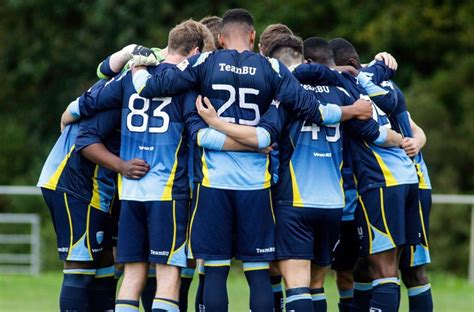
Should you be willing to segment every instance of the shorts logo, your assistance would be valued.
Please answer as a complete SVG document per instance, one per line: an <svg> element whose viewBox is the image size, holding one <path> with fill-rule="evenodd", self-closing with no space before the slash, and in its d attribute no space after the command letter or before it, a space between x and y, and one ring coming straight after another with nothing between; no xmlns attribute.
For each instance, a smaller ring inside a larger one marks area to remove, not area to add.
<svg viewBox="0 0 474 312"><path fill-rule="evenodd" d="M268 248L256 248L256 252L259 253L266 253L275 252L275 247L270 247Z"/></svg>
<svg viewBox="0 0 474 312"><path fill-rule="evenodd" d="M376 308L371 307L369 311L370 312L382 312L382 309Z"/></svg>
<svg viewBox="0 0 474 312"><path fill-rule="evenodd" d="M152 255L161 256L169 256L170 252L169 254L169 251L162 251L150 250L150 254Z"/></svg>
<svg viewBox="0 0 474 312"><path fill-rule="evenodd" d="M363 236L363 231L362 227L357 227L357 231L360 238L364 237Z"/></svg>
<svg viewBox="0 0 474 312"><path fill-rule="evenodd" d="M96 232L96 239L99 245L100 244L101 244L103 240L104 236L104 232L103 231L100 231Z"/></svg>

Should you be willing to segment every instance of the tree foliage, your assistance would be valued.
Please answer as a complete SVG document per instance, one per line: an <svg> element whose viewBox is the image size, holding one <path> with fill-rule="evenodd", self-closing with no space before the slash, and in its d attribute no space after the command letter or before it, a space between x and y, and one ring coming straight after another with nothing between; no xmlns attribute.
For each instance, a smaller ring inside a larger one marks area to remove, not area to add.
<svg viewBox="0 0 474 312"><path fill-rule="evenodd" d="M435 193L472 193L474 188L473 168L474 150L471 145L474 141L474 111L470 106L474 101L474 94L471 79L474 75L474 1L368 1L330 0L312 1L303 0L223 1L209 0L193 1L142 1L126 0L118 2L110 0L93 1L5 0L0 3L0 70L2 79L0 90L0 184L35 184L43 162L59 133L59 117L66 105L94 82L96 66L101 59L130 42L151 46L165 46L169 29L178 22L191 17L197 20L208 15L221 15L229 7L245 7L254 14L258 33L271 23L281 22L286 24L302 37L317 36L326 38L345 37L355 44L363 60L369 61L376 52L389 51L398 59L400 68L395 79L405 92L413 118L426 132L429 140L423 152L428 163ZM436 252L457 244L466 244L468 237L468 210L444 208L433 214L433 219L432 245ZM439 267L463 272L465 255L459 254L458 265L441 258ZM5 197L0 203L0 211L20 209ZM455 235L446 234L446 227L452 230Z"/></svg>

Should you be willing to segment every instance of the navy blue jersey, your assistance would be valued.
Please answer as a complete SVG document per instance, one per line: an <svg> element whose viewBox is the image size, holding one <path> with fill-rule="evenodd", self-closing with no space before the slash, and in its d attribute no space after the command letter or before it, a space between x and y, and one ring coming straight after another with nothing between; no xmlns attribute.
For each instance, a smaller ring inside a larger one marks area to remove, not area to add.
<svg viewBox="0 0 474 312"><path fill-rule="evenodd" d="M350 130L345 131L351 134L350 147L352 157L352 168L357 179L357 187L360 194L372 188L393 186L403 184L417 183L416 171L414 169L411 161L403 150L397 147L387 148L379 146L367 140ZM351 77L346 74L342 74L336 71L324 69L325 66L316 64L303 64L295 68L293 72L298 79L305 83L317 83L330 80L339 85L345 86L352 95L357 98L367 94L363 88ZM380 127L384 127L391 128L392 126L389 118L386 113L373 102L374 111L373 118ZM385 91L379 94L375 94L371 99L380 101L381 105L393 105L394 99L390 92ZM387 69L386 71L381 71L385 74L390 73ZM379 62L378 65L382 66Z"/></svg>
<svg viewBox="0 0 474 312"><path fill-rule="evenodd" d="M245 125L256 126L259 122L260 116L266 112L272 103L280 103L297 116L303 116L312 123L319 124L323 122L318 100L313 94L302 89L299 84L284 65L273 59L269 59L251 51L238 52L234 50L221 50L210 53L204 53L186 60L169 71L152 75L147 81L145 87L140 91L140 95L149 98L156 96L166 96L176 94L193 88L210 99L220 118L226 121ZM217 151L201 148L195 158L198 164L195 168L195 181L200 182L205 186L214 188L247 190L267 188L271 185L270 159L267 155L250 152L233 152Z"/></svg>
<svg viewBox="0 0 474 312"><path fill-rule="evenodd" d="M393 129L399 133L404 137L413 137L410 122L410 118L406 102L406 98L401 90L394 82L390 80L384 75L372 63L367 67L361 70L376 84L387 91L396 95L397 101L396 105L383 108L381 107L388 116ZM427 167L421 151L415 156L414 161L419 179L419 188L424 189L431 189L431 185Z"/></svg>
<svg viewBox="0 0 474 312"><path fill-rule="evenodd" d="M187 108L193 109L195 105L196 94L191 92L172 97L156 97L149 99L139 96L133 85L131 71L126 71L108 82L93 101L86 101L79 104L81 113L92 113L112 107L122 107L122 134L120 156L125 161L135 158L144 159L150 166L150 170L142 179L134 180L119 176L119 195L121 200L148 201L158 201L189 198L188 163L188 133L185 128L187 120L190 126L192 118ZM158 74L176 66L168 63L163 63L157 66L147 68L151 73ZM205 125L196 112L194 115L200 124ZM190 134L194 132L193 128L189 126Z"/></svg>
<svg viewBox="0 0 474 312"><path fill-rule="evenodd" d="M118 130L120 123L120 110L113 110L103 112L91 118L85 119L78 123L67 126L59 138L49 155L43 167L37 186L52 190L58 190L85 200L93 207L107 212L116 191L116 173L90 161L79 153L82 148L95 143L102 143L113 153L118 155L120 144L120 134ZM98 88L102 87L105 81L100 81L87 92L89 94ZM82 96L78 99L82 100Z"/></svg>
<svg viewBox="0 0 474 312"><path fill-rule="evenodd" d="M326 208L344 208L344 194L341 170L343 165L343 142L342 128L339 123L325 126L320 126L295 117L282 107L276 107L272 106L262 119L259 125L266 128L282 132L279 144L280 161L279 178L274 196L277 203L281 205L289 205L297 207ZM355 100L344 88L333 86L317 86L303 85L305 89L313 93L320 101L340 105L351 105ZM374 141L379 135L379 125L373 120L366 121L352 120L347 122L350 135L362 137L370 142ZM268 127L268 123L275 123L275 118L270 116L278 110L280 120L275 127ZM272 137L276 137L275 133L270 133Z"/></svg>

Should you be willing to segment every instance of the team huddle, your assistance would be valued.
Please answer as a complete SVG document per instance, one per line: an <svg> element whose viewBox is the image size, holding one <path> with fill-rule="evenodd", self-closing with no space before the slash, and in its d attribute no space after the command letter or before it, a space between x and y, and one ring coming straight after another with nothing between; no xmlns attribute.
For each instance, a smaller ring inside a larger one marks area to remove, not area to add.
<svg viewBox="0 0 474 312"><path fill-rule="evenodd" d="M98 81L66 108L61 120L62 132L46 161L38 183L51 214L64 271L60 299L60 311L139 311L140 298L144 311L187 311L189 288L195 272L200 276L195 303L195 311L228 311L227 279L232 259L240 260L250 291L249 310L255 312L288 311L327 311L324 277L330 269L335 271L340 298L338 311L398 311L400 300L400 276L408 291L410 311L433 311L431 288L424 267L430 262L428 239L431 187L426 166L420 150L427 141L423 131L410 117L404 95L393 80L398 64L389 53L378 53L370 63L362 65L354 45L338 37L329 41L314 36L303 40L282 24L270 24L260 36L257 53L253 52L256 36L252 15L244 9L230 9L221 17L208 17L198 22L188 19L169 31L167 48L160 49L131 44L107 57L98 67ZM117 281L123 275L118 292Z"/></svg>

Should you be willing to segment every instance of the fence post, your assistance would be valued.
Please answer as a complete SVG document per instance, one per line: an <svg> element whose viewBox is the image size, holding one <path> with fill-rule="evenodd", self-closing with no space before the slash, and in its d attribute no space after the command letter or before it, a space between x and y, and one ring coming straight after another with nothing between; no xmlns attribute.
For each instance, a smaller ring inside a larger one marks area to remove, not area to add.
<svg viewBox="0 0 474 312"><path fill-rule="evenodd" d="M469 282L473 284L474 284L474 204L472 204L471 207L471 218L470 237L470 246L469 265Z"/></svg>
<svg viewBox="0 0 474 312"><path fill-rule="evenodd" d="M31 264L31 274L38 275L40 272L41 263L40 246L41 242L40 231L40 219L38 215L34 215L34 218L32 219L31 230L32 235L31 236L31 249L32 247L31 254L32 259Z"/></svg>

